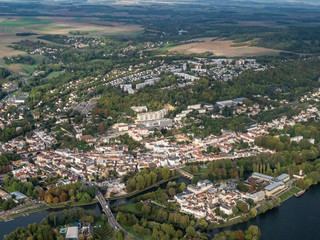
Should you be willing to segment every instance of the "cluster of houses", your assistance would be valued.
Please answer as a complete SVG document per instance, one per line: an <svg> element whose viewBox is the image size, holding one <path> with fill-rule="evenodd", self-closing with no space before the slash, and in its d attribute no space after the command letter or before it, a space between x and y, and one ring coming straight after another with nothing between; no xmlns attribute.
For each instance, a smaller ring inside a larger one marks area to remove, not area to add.
<svg viewBox="0 0 320 240"><path fill-rule="evenodd" d="M149 124L150 121L164 121L168 110L164 109L157 112L146 112L148 109L144 106L136 106L132 109L138 113L136 118L140 120L135 123L123 123L115 124L112 130L106 134L95 137L88 135L82 135L82 126L74 124L74 128L77 138L86 142L94 147L94 150L88 152L76 151L72 151L68 149L46 150L46 149L57 142L53 135L43 131L35 130L25 137L19 137L5 143L1 144L1 152L11 152L15 151L26 159L33 158L35 163L26 164L21 168L25 159L15 165L13 173L19 179L24 181L31 176L37 176L37 174L48 176L58 174L63 177L67 177L72 181L85 178L91 180L95 180L97 176L103 176L107 178L110 171L115 171L117 176L121 177L128 171L134 171L149 167L155 167L164 166L173 168L187 162L212 161L220 159L232 159L253 156L257 155L263 152L274 153L274 151L256 146L254 143L255 138L268 133L269 129L275 128L280 129L287 125L293 125L298 122L313 117L319 116L318 109L310 107L300 113L289 120L285 117L274 120L268 123L256 124L248 128L246 133L228 131L223 130L221 136L210 135L202 139L195 137L193 133L189 133L185 136L181 135L176 137L175 141L165 137L157 138L152 138L148 137L154 132L155 127ZM132 156L128 151L128 146L109 143L111 139L126 133L135 140L141 142L148 151L144 152L137 151L136 156ZM196 111L200 111L205 108L212 109L212 105L201 106L200 104L188 106L186 112ZM228 101L218 102L219 106L223 106L226 104L235 104L244 100L241 98ZM234 144L243 142L248 143L247 148L238 150L234 148ZM211 146L215 148L219 148L220 153L207 153L206 150ZM299 136L291 140L293 141L299 141ZM311 143L315 140L309 139ZM175 125L171 125L167 129ZM38 170L42 170L40 174Z"/></svg>
<svg viewBox="0 0 320 240"><path fill-rule="evenodd" d="M208 180L202 180L195 184L191 184L187 186L187 190L182 193L178 194L174 197L176 201L180 206L180 211L184 213L190 214L197 218L204 218L211 222L218 222L219 220L226 221L221 215L220 212L226 215L232 215L233 211L232 208L240 201L248 205L249 210L250 206L247 202L248 199L252 199L256 203L257 203L269 197L279 195L287 189L286 183L290 180L290 176L287 174L282 174L277 177L273 177L258 173L253 173L252 176L244 183L250 185L251 181L255 181L256 184L265 184L263 190L256 192L248 193L239 192L236 188L236 182L229 180L224 182L216 183L215 184ZM217 214L217 208L219 209Z"/></svg>
<svg viewBox="0 0 320 240"><path fill-rule="evenodd" d="M135 71L131 73L133 70L131 65L128 70L122 71L123 76L107 82L105 85L110 85L114 87L119 87L130 94L134 94L137 90L149 85L151 85L161 80L157 76L161 73L173 73L177 78L178 88L191 84L201 77L209 77L218 81L227 81L239 75L246 70L263 71L270 67L257 63L255 59L241 59L237 60L223 59L199 58L195 58L195 60L188 60L187 62L181 61L174 61L170 64L162 62L155 64L153 68L147 70L141 71L141 67L135 67ZM132 82L144 80L146 81L136 85L136 90L133 89ZM122 75L115 71L114 76ZM168 86L167 88L177 87L177 86ZM108 80L105 77L103 80ZM109 73L108 78L111 77Z"/></svg>
<svg viewBox="0 0 320 240"><path fill-rule="evenodd" d="M4 143L0 143L0 152L7 153L11 153L15 152L19 154L24 154L29 155L30 153L32 157L32 152L38 152L44 150L48 147L52 146L52 145L57 143L57 140L49 133L36 129L29 134L24 137L18 137ZM16 131L19 131L19 127L17 127Z"/></svg>
<svg viewBox="0 0 320 240"><path fill-rule="evenodd" d="M180 211L184 213L190 214L198 218L204 218L211 222L216 222L220 220L224 221L223 217L216 213L216 208L219 208L221 212L227 215L232 214L232 207L235 206L238 201L245 201L243 194L236 190L236 182L230 180L223 182L214 184L208 180L203 180L194 185L188 185L187 190L182 193L178 194L174 197L177 202L180 206Z"/></svg>
<svg viewBox="0 0 320 240"><path fill-rule="evenodd" d="M2 86L2 91L6 93L14 92L14 91L18 90L18 83L16 82L6 82L8 83L3 83Z"/></svg>

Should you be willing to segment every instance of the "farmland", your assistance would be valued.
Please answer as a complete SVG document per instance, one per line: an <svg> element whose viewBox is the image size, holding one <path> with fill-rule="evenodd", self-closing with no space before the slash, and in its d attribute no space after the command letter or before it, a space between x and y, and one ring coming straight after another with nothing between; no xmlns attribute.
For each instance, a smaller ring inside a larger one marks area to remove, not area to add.
<svg viewBox="0 0 320 240"><path fill-rule="evenodd" d="M186 43L169 49L169 52L175 52L189 54L197 54L207 52L212 52L215 56L236 57L258 56L269 55L276 55L281 51L277 50L260 47L250 46L246 44L243 44L240 46L235 45L233 41L229 40L217 40L210 38L204 38L202 39L198 39L195 41L189 40L190 43Z"/></svg>
<svg viewBox="0 0 320 240"><path fill-rule="evenodd" d="M123 34L124 35L136 35L142 32L143 28L138 25L131 25L123 23L113 22L105 22L102 24L95 19L88 18L58 17L25 17L22 16L18 17L4 17L0 18L0 57L17 55L19 54L23 54L23 52L15 50L9 47L10 44L24 40L29 40L34 41L38 40L38 37L45 34L61 34L68 35L70 31L75 31L80 30L87 33L90 36L113 35ZM22 36L18 33L28 33L28 36Z"/></svg>

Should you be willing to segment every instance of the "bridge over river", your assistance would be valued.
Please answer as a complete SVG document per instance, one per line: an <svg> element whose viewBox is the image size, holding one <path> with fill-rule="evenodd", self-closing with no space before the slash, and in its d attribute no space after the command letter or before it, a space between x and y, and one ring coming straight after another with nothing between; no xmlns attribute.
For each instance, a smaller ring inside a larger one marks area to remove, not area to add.
<svg viewBox="0 0 320 240"><path fill-rule="evenodd" d="M131 238L135 240L140 240L140 239L134 236L121 227L121 226L116 220L111 210L110 211L109 201L107 201L99 190L97 190L96 193L96 197L100 204L104 213L107 215L109 224L113 228L117 231L121 230L123 233L125 237L127 237Z"/></svg>

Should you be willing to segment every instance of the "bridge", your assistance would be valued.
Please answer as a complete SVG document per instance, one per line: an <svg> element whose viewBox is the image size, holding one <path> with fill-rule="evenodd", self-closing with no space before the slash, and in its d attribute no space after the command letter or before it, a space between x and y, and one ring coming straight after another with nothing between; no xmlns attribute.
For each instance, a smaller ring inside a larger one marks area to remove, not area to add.
<svg viewBox="0 0 320 240"><path fill-rule="evenodd" d="M177 171L181 173L181 174L187 178L192 180L194 176L194 175L191 174L185 171L180 168L176 168Z"/></svg>
<svg viewBox="0 0 320 240"><path fill-rule="evenodd" d="M108 221L111 227L115 229L117 231L121 230L123 233L125 238L130 238L136 240L140 240L140 239L134 236L122 228L121 226L116 220L110 209L109 205L109 201L107 202L106 200L99 190L97 189L96 193L96 197L100 204L104 212L108 218Z"/></svg>
<svg viewBox="0 0 320 240"><path fill-rule="evenodd" d="M16 153L19 155L24 158L27 158L34 157L41 153L42 151L43 150L38 151L40 150L36 151L32 151L28 152L28 151Z"/></svg>

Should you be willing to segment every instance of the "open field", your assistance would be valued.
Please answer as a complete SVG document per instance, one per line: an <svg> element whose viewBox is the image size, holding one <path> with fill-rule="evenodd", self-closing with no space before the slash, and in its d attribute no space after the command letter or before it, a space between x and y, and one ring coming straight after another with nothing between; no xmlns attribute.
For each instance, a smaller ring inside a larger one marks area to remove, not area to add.
<svg viewBox="0 0 320 240"><path fill-rule="evenodd" d="M285 201L293 196L297 193L301 191L302 190L296 187L294 187L292 188L279 196L282 202Z"/></svg>
<svg viewBox="0 0 320 240"><path fill-rule="evenodd" d="M98 19L90 18L59 17L2 17L0 20L0 57L17 55L25 52L15 50L9 47L10 44L24 40L38 41L38 36L46 34L63 34L67 35L70 31L74 31L78 30L83 32L87 32L89 36L98 36L110 34L115 35L121 34L124 35L133 35L140 34L144 29L138 25L132 25L116 22L99 21ZM21 36L17 36L16 33L33 33L39 35ZM44 40L40 40L45 42Z"/></svg>
<svg viewBox="0 0 320 240"><path fill-rule="evenodd" d="M6 64L4 60L0 58L0 67L5 67L9 70L14 73L19 73L21 76L28 77L32 74L38 65L45 57L40 55L35 55L31 57L35 60L35 63L32 65L16 63L14 64ZM21 53L25 54L24 52Z"/></svg>
<svg viewBox="0 0 320 240"><path fill-rule="evenodd" d="M201 39L194 39L195 42L186 43L169 49L169 52L175 52L189 54L197 54L207 52L212 52L215 56L236 57L261 56L266 55L277 55L282 51L260 47L255 47L246 45L242 46L231 46L235 43L230 40L215 40L211 38L203 38Z"/></svg>

